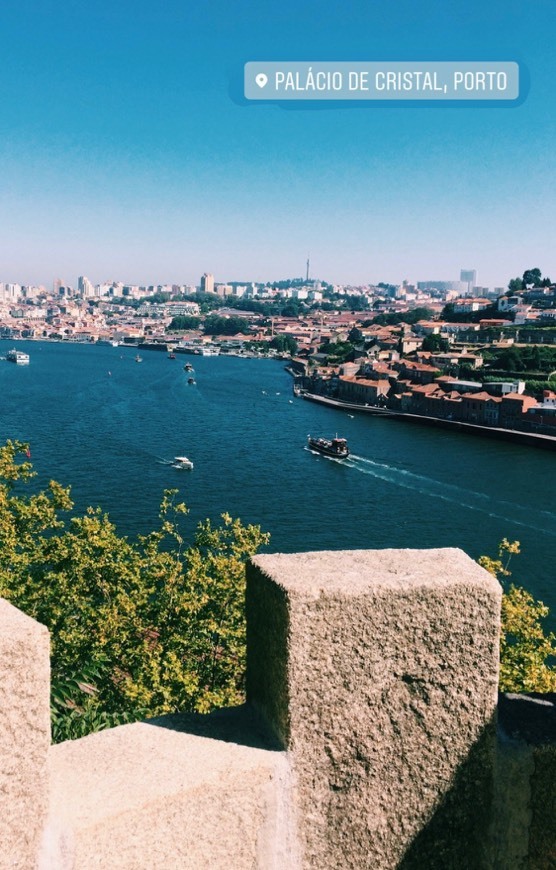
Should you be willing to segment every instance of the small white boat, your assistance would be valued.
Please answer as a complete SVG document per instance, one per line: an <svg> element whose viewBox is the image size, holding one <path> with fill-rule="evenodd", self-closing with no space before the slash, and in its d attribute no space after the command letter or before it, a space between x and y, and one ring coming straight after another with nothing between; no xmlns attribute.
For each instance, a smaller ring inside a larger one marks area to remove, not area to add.
<svg viewBox="0 0 556 870"><path fill-rule="evenodd" d="M172 467L179 470L189 470L193 469L193 462L184 456L175 456L173 462Z"/></svg>

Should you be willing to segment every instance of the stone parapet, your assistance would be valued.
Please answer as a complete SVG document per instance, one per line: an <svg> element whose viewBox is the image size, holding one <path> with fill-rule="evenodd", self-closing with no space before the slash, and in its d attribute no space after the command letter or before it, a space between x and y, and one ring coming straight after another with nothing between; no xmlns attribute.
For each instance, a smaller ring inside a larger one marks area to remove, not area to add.
<svg viewBox="0 0 556 870"><path fill-rule="evenodd" d="M211 714L164 716L49 747L48 631L0 599L0 870L152 870L344 870L548 870L556 865L556 709L554 696L502 696L497 709L500 586L462 551L448 549L326 552L256 556L247 568L248 705Z"/></svg>
<svg viewBox="0 0 556 870"><path fill-rule="evenodd" d="M182 715L168 716L120 727L52 747L50 761L51 790L50 809L38 870L135 870L153 868L172 870L245 870L287 867L287 863L277 863L285 850L293 854L288 761L245 708L235 708L207 716Z"/></svg>
<svg viewBox="0 0 556 870"><path fill-rule="evenodd" d="M50 741L50 652L49 635L46 628L22 613L5 600L0 599L0 868L27 870L34 867L48 804L47 758Z"/></svg>
<svg viewBox="0 0 556 870"><path fill-rule="evenodd" d="M447 550L394 550L265 555L255 557L248 569L248 701L256 706L289 750L296 782L304 867L387 868L402 867L477 868L489 866L485 852L492 791L498 670L499 619L501 592L499 583L461 551Z"/></svg>

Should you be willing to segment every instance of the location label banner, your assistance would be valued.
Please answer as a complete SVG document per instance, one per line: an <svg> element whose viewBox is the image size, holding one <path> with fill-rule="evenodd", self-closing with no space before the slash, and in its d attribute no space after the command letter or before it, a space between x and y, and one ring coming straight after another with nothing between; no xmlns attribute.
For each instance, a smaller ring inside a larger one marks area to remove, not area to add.
<svg viewBox="0 0 556 870"><path fill-rule="evenodd" d="M246 99L254 101L370 101L475 101L506 102L519 100L519 65L515 62L365 62L261 62L246 62L244 69L244 94Z"/></svg>

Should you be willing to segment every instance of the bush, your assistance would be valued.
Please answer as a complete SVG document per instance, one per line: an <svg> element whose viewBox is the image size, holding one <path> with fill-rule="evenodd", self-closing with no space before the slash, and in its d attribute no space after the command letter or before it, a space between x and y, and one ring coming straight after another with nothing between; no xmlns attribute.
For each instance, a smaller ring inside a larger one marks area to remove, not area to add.
<svg viewBox="0 0 556 870"><path fill-rule="evenodd" d="M506 538L500 544L497 559L486 556L480 557L479 563L502 582L503 588L500 652L500 690L508 692L539 692L543 693L556 691L556 669L550 662L556 655L556 635L552 633L545 634L541 621L549 614L549 609L540 601L536 601L528 591L512 584L507 588L506 583L511 574L509 566L512 555L520 553L518 541L510 542Z"/></svg>
<svg viewBox="0 0 556 870"><path fill-rule="evenodd" d="M50 629L52 650L52 707L55 739L62 740L125 721L177 711L208 711L218 706L242 702L245 664L244 563L269 537L254 525L245 526L225 513L216 528L207 520L198 525L191 544L186 546L177 522L188 512L184 504L176 502L176 490L165 491L161 504L159 528L135 541L118 535L108 516L98 508L88 508L84 515L61 519L73 506L68 489L53 481L45 491L28 494L24 491L34 475L30 461L17 461L29 450L25 444L9 440L0 450L0 595Z"/></svg>

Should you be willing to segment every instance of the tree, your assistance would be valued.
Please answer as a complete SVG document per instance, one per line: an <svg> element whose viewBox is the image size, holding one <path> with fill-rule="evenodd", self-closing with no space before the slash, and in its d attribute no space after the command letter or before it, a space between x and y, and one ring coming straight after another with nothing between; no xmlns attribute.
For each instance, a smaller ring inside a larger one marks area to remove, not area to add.
<svg viewBox="0 0 556 870"><path fill-rule="evenodd" d="M235 316L229 317L223 317L215 315L209 315L204 322L204 333L212 335L234 335L238 333L245 334L249 332L249 322L243 318Z"/></svg>
<svg viewBox="0 0 556 870"><path fill-rule="evenodd" d="M191 315L174 316L168 328L168 331L195 330L200 326L201 318Z"/></svg>
<svg viewBox="0 0 556 870"><path fill-rule="evenodd" d="M508 588L504 588L511 573L508 568L512 555L520 553L519 541L510 542L503 538L496 558L485 556L479 558L479 563L502 582L504 590L502 601L500 655L500 690L512 692L556 692L556 668L549 663L550 659L556 656L556 635L552 633L545 634L541 622L549 613L548 608L540 601L536 601L528 591L512 584Z"/></svg>
<svg viewBox="0 0 556 870"><path fill-rule="evenodd" d="M364 339L363 333L360 329L354 326L350 330L348 334L347 339L350 343L355 344L360 344Z"/></svg>
<svg viewBox="0 0 556 870"><path fill-rule="evenodd" d="M449 340L437 334L429 334L423 339L422 350L432 352L445 352L449 350Z"/></svg>
<svg viewBox="0 0 556 870"><path fill-rule="evenodd" d="M221 525L214 526L208 520L199 524L189 546L185 542L178 524L188 510L175 500L176 490L163 493L158 529L133 541L118 535L108 516L97 508L88 508L84 515L65 520L62 515L73 508L69 490L54 482L38 493L24 493L34 474L30 461L18 461L28 445L9 440L0 450L0 594L50 629L52 649L52 702L55 738L66 739L120 722L179 710L204 712L223 704L236 704L242 700L245 665L244 563L269 537L254 525L245 526L223 513Z"/></svg>
<svg viewBox="0 0 556 870"><path fill-rule="evenodd" d="M271 339L270 347L274 348L281 353L287 353L293 356L297 353L298 345L292 335L281 334Z"/></svg>
<svg viewBox="0 0 556 870"><path fill-rule="evenodd" d="M540 286L542 278L542 274L540 268L534 268L525 271L522 279L524 288L530 285L535 287Z"/></svg>
<svg viewBox="0 0 556 870"><path fill-rule="evenodd" d="M509 295L514 295L519 292L523 291L523 280L518 277L510 280L508 284Z"/></svg>

